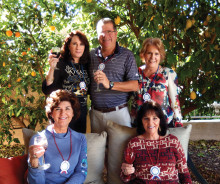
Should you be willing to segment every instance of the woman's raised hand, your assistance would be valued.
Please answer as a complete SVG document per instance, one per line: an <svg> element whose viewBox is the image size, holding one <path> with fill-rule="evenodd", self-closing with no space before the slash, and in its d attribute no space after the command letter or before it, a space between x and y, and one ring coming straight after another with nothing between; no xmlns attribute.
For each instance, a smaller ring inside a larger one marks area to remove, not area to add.
<svg viewBox="0 0 220 184"><path fill-rule="evenodd" d="M29 157L32 158L39 158L44 155L45 151L46 150L42 147L44 146L38 145L32 145L30 146L29 147Z"/></svg>
<svg viewBox="0 0 220 184"><path fill-rule="evenodd" d="M52 50L51 53L49 55L49 60L50 68L55 69L56 69L57 64L59 61L59 57L58 59L56 54L52 54Z"/></svg>
<svg viewBox="0 0 220 184"><path fill-rule="evenodd" d="M123 175L129 175L134 173L135 171L135 167L134 169L133 164L122 163L122 164L121 168L123 173L125 174Z"/></svg>

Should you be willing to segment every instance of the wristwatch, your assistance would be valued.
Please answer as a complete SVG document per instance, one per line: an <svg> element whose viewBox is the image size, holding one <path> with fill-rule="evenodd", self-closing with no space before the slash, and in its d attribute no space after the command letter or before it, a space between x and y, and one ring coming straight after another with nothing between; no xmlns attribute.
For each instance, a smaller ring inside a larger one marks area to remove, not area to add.
<svg viewBox="0 0 220 184"><path fill-rule="evenodd" d="M110 81L109 86L109 90L111 90L113 88L114 84L114 82Z"/></svg>

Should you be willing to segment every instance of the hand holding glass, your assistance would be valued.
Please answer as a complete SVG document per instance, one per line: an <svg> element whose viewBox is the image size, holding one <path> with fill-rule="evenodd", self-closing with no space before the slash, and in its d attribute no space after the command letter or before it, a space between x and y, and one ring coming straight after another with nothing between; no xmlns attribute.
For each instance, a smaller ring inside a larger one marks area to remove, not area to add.
<svg viewBox="0 0 220 184"><path fill-rule="evenodd" d="M46 137L43 133L42 135L39 135L34 138L34 145L38 145L41 146L46 150L48 146L48 142ZM45 164L45 161L43 157L43 165L39 165L38 169L43 170L47 170L50 166L49 162L48 164Z"/></svg>
<svg viewBox="0 0 220 184"><path fill-rule="evenodd" d="M95 91L96 92L100 92L101 91L99 87L99 83L97 83L97 87ZM99 70L93 70L93 74L97 71Z"/></svg>
<svg viewBox="0 0 220 184"><path fill-rule="evenodd" d="M127 149L125 153L125 161L129 164L133 164L133 163L135 159L133 152L129 149Z"/></svg>

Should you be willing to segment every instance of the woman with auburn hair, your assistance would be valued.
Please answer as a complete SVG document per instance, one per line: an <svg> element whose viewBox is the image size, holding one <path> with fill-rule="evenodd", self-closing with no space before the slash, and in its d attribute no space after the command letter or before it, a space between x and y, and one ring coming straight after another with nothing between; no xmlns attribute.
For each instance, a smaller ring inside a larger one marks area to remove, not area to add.
<svg viewBox="0 0 220 184"><path fill-rule="evenodd" d="M80 116L80 105L78 99L74 93L69 92L65 90L56 90L50 94L46 101L46 114L49 120L50 124L46 129L38 133L32 137L29 144L28 173L28 182L31 184L53 184L51 183L61 184L84 183L87 175L87 144L85 135L72 130L68 127L71 120L76 119Z"/></svg>
<svg viewBox="0 0 220 184"><path fill-rule="evenodd" d="M134 102L132 105L131 111L131 115L134 119L138 110L143 103L150 100L153 100L160 104L166 117L167 121L169 127L180 127L184 125L181 122L182 118L180 106L179 97L178 81L176 72L170 68L164 67L160 65L166 56L164 46L162 42L159 38L147 38L143 43L140 53L140 57L145 64L138 69L139 75L139 89L137 93L136 92L134 98Z"/></svg>
<svg viewBox="0 0 220 184"><path fill-rule="evenodd" d="M49 71L42 85L42 90L44 94L49 95L53 91L59 89L64 89L73 93L78 97L80 103L81 115L78 120L72 121L69 125L72 129L78 132L85 133L86 131L86 126L87 104L87 94L90 82L88 74L88 65L90 61L89 43L85 35L81 32L77 30L72 32L66 37L61 53L59 57L56 55L51 53L49 56L49 62L50 66Z"/></svg>

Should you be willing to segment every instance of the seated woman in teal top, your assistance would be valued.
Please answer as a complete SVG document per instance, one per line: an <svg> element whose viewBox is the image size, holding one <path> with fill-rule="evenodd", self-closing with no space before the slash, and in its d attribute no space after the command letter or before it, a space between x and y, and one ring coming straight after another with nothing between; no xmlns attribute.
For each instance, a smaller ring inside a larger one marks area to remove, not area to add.
<svg viewBox="0 0 220 184"><path fill-rule="evenodd" d="M80 105L77 98L74 94L64 90L58 90L51 93L46 102L46 113L51 124L44 130L35 135L31 138L29 150L28 169L28 179L29 183L34 184L55 184L53 183L62 184L75 183L80 184L84 182L86 178L87 174L87 144L85 136L82 134L74 131L68 127L69 124L72 118L76 119L80 116L79 108L80 110ZM40 142L37 142L39 139L40 136ZM42 143L42 139L44 140Z"/></svg>

